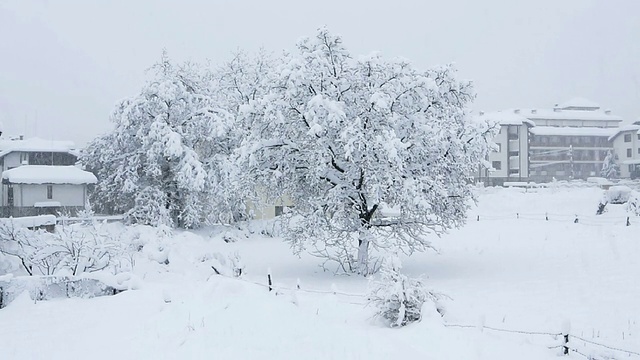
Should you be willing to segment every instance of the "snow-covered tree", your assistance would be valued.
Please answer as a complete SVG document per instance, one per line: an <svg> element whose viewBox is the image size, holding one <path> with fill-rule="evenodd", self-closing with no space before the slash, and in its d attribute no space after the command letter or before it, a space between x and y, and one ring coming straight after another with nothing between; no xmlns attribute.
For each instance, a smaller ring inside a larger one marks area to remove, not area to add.
<svg viewBox="0 0 640 360"><path fill-rule="evenodd" d="M82 157L83 163L98 176L99 181L93 192L92 199L98 211L127 214L130 221L151 224L161 222L180 227L198 227L209 215L217 212L216 192L220 189L221 175L217 155L228 147L225 143L232 128L233 118L229 113L216 106L207 73L191 63L175 67L164 54L162 60L152 68L153 78L138 95L120 102L113 114L114 130L90 143Z"/></svg>
<svg viewBox="0 0 640 360"><path fill-rule="evenodd" d="M609 179L614 179L619 178L620 174L620 168L617 162L617 156L610 150L609 150L603 162L603 165L600 173L601 177Z"/></svg>
<svg viewBox="0 0 640 360"><path fill-rule="evenodd" d="M274 68L275 58L263 50L254 55L250 55L244 52L235 53L231 60L218 67L211 73L212 85L216 103L227 111L233 119L233 131L229 131L224 143L220 144L215 155L215 160L219 165L220 190L216 198L221 203L217 208L228 209L228 212L220 213L220 221L225 223L245 219L247 214L246 200L254 200L255 187L248 177L243 176L243 170L235 160L235 150L240 147L253 125L249 117L242 116L244 110L258 99L264 97L270 89L271 85L269 80Z"/></svg>
<svg viewBox="0 0 640 360"><path fill-rule="evenodd" d="M298 54L286 55L269 80L270 91L248 105L243 113L253 125L242 148L242 159L246 173L269 200L288 195L296 203L289 223L287 238L297 253L311 247L312 253L338 261L345 270L369 273L369 248L409 252L425 250L431 246L425 235L432 233L439 234L464 222L469 200L473 198L471 176L485 157L494 132L489 125L471 120L465 110L474 97L470 83L456 80L454 68L447 66L420 71L404 60L386 60L377 54L354 59L338 37L321 28L316 35L298 42Z"/></svg>

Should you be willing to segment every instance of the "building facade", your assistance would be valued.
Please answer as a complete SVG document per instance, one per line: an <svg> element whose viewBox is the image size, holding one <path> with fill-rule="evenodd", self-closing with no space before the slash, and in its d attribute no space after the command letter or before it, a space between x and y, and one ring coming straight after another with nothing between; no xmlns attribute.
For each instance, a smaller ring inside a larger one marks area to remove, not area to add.
<svg viewBox="0 0 640 360"><path fill-rule="evenodd" d="M14 217L47 214L55 214L59 212L67 212L73 214L84 207L87 199L87 186L98 182L94 175L81 169L75 165L77 161L77 155L71 142L45 140L36 138L26 139L21 138L0 140L0 167L2 174L2 187L0 193L0 205L2 217Z"/></svg>
<svg viewBox="0 0 640 360"><path fill-rule="evenodd" d="M604 159L610 151L616 154L620 164L622 177L631 177L637 166L640 171L640 144L639 125L620 127L622 118L602 109L599 105L584 99L575 98L563 104L556 104L552 109L517 109L479 115L482 119L498 123L501 130L494 141L499 145L497 150L488 156L493 169L478 172L478 180L495 186L506 182L525 181L544 182L568 179L583 179L600 176ZM518 152L514 150L517 142Z"/></svg>

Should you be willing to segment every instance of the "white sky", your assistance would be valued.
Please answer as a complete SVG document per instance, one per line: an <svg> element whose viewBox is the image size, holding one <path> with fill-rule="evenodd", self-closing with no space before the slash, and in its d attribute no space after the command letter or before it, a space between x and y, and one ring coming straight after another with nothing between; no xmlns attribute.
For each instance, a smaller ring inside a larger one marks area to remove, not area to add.
<svg viewBox="0 0 640 360"><path fill-rule="evenodd" d="M174 59L220 62L229 58L231 52L239 48L252 51L261 47L275 51L292 48L299 37L313 35L318 26L327 25L331 31L343 35L345 43L355 55L380 50L384 56L408 58L420 67L455 62L462 77L474 80L478 97L473 108L487 111L518 107L548 107L576 96L588 98L624 117L627 123L640 118L640 0L452 0L371 0L367 1L327 0L311 2L298 0L30 0L0 0L0 117L6 133L74 141L80 145L110 128L108 117L116 101L137 93L145 79L145 70L159 58L164 47Z"/></svg>

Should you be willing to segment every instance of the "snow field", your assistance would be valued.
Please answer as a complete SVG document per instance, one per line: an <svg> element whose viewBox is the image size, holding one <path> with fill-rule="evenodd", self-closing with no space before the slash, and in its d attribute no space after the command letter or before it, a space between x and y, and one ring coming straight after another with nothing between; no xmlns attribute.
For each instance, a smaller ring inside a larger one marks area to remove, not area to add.
<svg viewBox="0 0 640 360"><path fill-rule="evenodd" d="M89 356L93 359L197 359L201 358L266 359L380 359L405 358L450 359L556 359L562 349L548 349L562 343L561 336L516 334L493 331L488 327L558 333L568 330L576 336L640 353L640 280L640 242L637 235L640 218L633 218L629 227L618 220L627 218L623 206L609 206L605 214L593 220L602 189L543 189L526 192L516 189L484 189L478 204L471 209L468 225L433 241L440 253L429 252L403 259L403 272L413 276L424 276L429 287L452 298L443 302L447 312L443 319L432 308L421 322L401 329L387 329L373 318L373 308L364 306L367 281L361 277L335 275L318 267L322 260L306 255L295 257L281 240L235 229L203 229L196 232L176 232L170 237L162 237L146 227L151 244L137 254L133 272L142 279L142 288L107 297L88 299L62 299L36 303L22 296L0 312L0 359L64 359ZM245 267L241 280L215 275L210 265L238 252ZM624 359L635 357L571 340L570 345L586 354ZM556 221L518 217L514 214L565 214ZM266 287L268 268L273 277L275 291L269 292ZM221 238L230 232L238 241L226 244ZM444 325L468 325L472 328L448 327ZM576 213L582 222L572 223ZM301 291L294 291L299 278ZM575 352L569 358L584 358ZM508 218L488 220L489 216Z"/></svg>

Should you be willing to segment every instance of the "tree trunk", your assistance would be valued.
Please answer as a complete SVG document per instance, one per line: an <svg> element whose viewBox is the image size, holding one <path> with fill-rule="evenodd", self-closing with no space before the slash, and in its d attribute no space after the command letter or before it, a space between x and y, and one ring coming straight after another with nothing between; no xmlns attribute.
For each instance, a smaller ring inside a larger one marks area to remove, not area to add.
<svg viewBox="0 0 640 360"><path fill-rule="evenodd" d="M370 240L370 236L368 228L362 228L359 232L359 242L357 262L357 270L358 274L364 275L368 275L369 246Z"/></svg>

